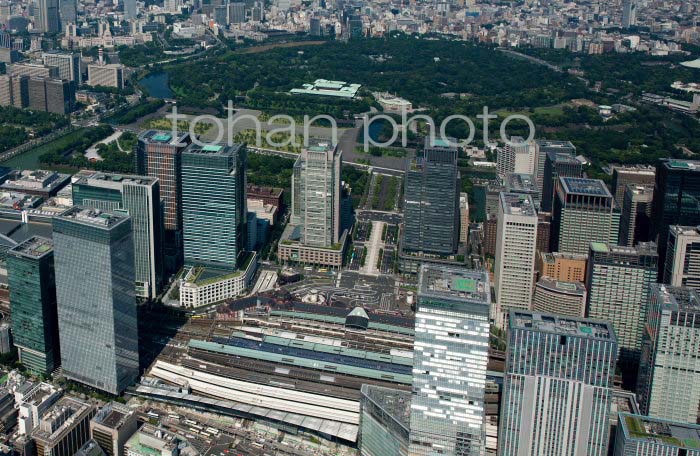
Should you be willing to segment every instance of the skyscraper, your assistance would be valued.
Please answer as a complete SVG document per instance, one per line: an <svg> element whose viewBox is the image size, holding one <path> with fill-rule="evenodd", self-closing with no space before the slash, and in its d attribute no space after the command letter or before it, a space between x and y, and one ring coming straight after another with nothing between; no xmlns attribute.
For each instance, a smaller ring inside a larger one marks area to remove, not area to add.
<svg viewBox="0 0 700 456"><path fill-rule="evenodd" d="M504 177L511 173L522 174L526 174L530 175L534 172L535 164L535 146L525 142L524 138L514 136L509 139L512 144L507 144L502 148L498 150L497 161L497 171L499 176Z"/></svg>
<svg viewBox="0 0 700 456"><path fill-rule="evenodd" d="M538 217L532 199L529 195L523 195L511 193L501 193L498 221L494 275L497 307L493 317L501 328L505 323L505 317L510 309L530 309L534 280Z"/></svg>
<svg viewBox="0 0 700 456"><path fill-rule="evenodd" d="M587 253L591 242L609 242L617 245L619 232L620 211L613 198L603 181L592 179L582 179L567 177L560 177L554 204L552 231L552 251L583 254Z"/></svg>
<svg viewBox="0 0 700 456"><path fill-rule="evenodd" d="M410 423L410 439L409 454L417 456L440 454L459 456L483 456L485 449L485 395L486 369L488 357L490 290L488 276L485 272L460 268L423 264L420 270L415 330L413 384Z"/></svg>
<svg viewBox="0 0 700 456"><path fill-rule="evenodd" d="M617 350L617 342L613 328L609 323L521 311L512 311L509 317L509 336L499 429L499 456L606 456L608 447L610 406Z"/></svg>
<svg viewBox="0 0 700 456"><path fill-rule="evenodd" d="M340 174L342 161L341 152L329 144L323 143L303 149L294 165L292 179L292 223L300 227L301 242L306 245L320 247L329 247L338 242L340 234Z"/></svg>
<svg viewBox="0 0 700 456"><path fill-rule="evenodd" d="M147 299L154 299L161 290L163 279L163 256L160 187L158 179L150 177L109 174L98 172L83 171L74 177L72 187L73 204L87 206L106 211L123 210L128 212L132 220L135 262L135 296Z"/></svg>
<svg viewBox="0 0 700 456"><path fill-rule="evenodd" d="M646 242L650 240L651 222L651 214L653 194L653 186L645 186L628 184L625 189L622 205L622 210L620 224L620 238L619 243L622 245L632 246L639 242Z"/></svg>
<svg viewBox="0 0 700 456"><path fill-rule="evenodd" d="M182 153L182 194L184 249L184 257L186 265L201 265L232 269L237 268L239 256L245 248L247 239L246 227L247 221L245 173L246 151L245 145L211 145L201 146L192 144Z"/></svg>
<svg viewBox="0 0 700 456"><path fill-rule="evenodd" d="M112 394L119 394L138 377L139 368L136 304L134 294L134 249L131 219L127 216L97 210L80 206L76 206L53 220L57 299L62 368L65 377Z"/></svg>
<svg viewBox="0 0 700 456"><path fill-rule="evenodd" d="M53 244L51 240L39 237L33 237L9 250L7 257L8 283L10 290L11 317L14 342L18 349L20 361L29 371L36 375L49 375L60 363L60 359L54 266Z"/></svg>
<svg viewBox="0 0 700 456"><path fill-rule="evenodd" d="M59 0L38 0L37 5L38 10L37 19L37 23L36 25L38 29L45 33L55 33L60 30L59 13Z"/></svg>
<svg viewBox="0 0 700 456"><path fill-rule="evenodd" d="M641 349L641 344L651 284L657 281L658 258L655 243L641 243L634 247L619 246L612 244L593 242L590 247L586 280L586 287L588 291L587 312L588 317L607 321L611 323L615 329L620 350L620 358L627 366L631 361L636 365Z"/></svg>
<svg viewBox="0 0 700 456"><path fill-rule="evenodd" d="M362 456L408 456L409 429L410 417L411 393L407 391L386 388L367 384L363 384L361 388L360 409L360 429L358 437L358 448Z"/></svg>
<svg viewBox="0 0 700 456"><path fill-rule="evenodd" d="M77 24L77 0L59 0L59 13L61 28L64 31L69 24Z"/></svg>
<svg viewBox="0 0 700 456"><path fill-rule="evenodd" d="M409 162L405 176L403 249L412 252L422 252L448 256L456 252L459 239L459 189L458 150L440 142L431 148L426 137L426 145L421 155Z"/></svg>
<svg viewBox="0 0 700 456"><path fill-rule="evenodd" d="M150 176L159 179L161 198L163 205L164 249L166 271L175 273L182 264L182 170L181 153L191 141L189 133L178 133L175 138L170 132L154 130L148 130L139 135L135 153L136 166L137 174Z"/></svg>
<svg viewBox="0 0 700 456"><path fill-rule="evenodd" d="M700 227L696 227L672 225L669 230L668 244L663 271L663 283L677 287L686 286L694 289L700 291Z"/></svg>
<svg viewBox="0 0 700 456"><path fill-rule="evenodd" d="M245 2L233 2L228 4L229 24L241 24L245 22Z"/></svg>
<svg viewBox="0 0 700 456"><path fill-rule="evenodd" d="M622 23L622 28L629 28L636 25L637 20L636 17L636 12L637 6L635 0L623 0Z"/></svg>
<svg viewBox="0 0 700 456"><path fill-rule="evenodd" d="M123 0L123 5L124 19L128 20L131 19L135 19L137 15L137 9L136 0Z"/></svg>
<svg viewBox="0 0 700 456"><path fill-rule="evenodd" d="M613 171L612 180L612 192L619 205L623 205L625 189L628 184L643 186L653 186L655 181L655 167L644 165L635 165L633 166L616 166L612 167Z"/></svg>
<svg viewBox="0 0 700 456"><path fill-rule="evenodd" d="M652 209L652 239L658 243L660 258L666 258L666 250L668 243L668 234L670 225L695 226L700 224L700 184L700 161L669 159L660 161L657 166Z"/></svg>
<svg viewBox="0 0 700 456"><path fill-rule="evenodd" d="M80 53L66 52L42 52L42 58L44 65L56 67L58 68L58 78L66 80L73 81L76 87L81 83L80 57Z"/></svg>
<svg viewBox="0 0 700 456"><path fill-rule="evenodd" d="M553 203L556 198L560 177L571 177L578 178L582 177L583 171L583 166L568 150L565 152L557 152L551 151L547 153L544 164L542 180L542 204L541 209L545 212L552 212L553 208Z"/></svg>
<svg viewBox="0 0 700 456"><path fill-rule="evenodd" d="M573 157L576 155L576 147L569 141L563 141L539 139L534 142L535 154L535 165L533 174L540 194L543 192L544 174L545 161L548 153L551 152L557 152L564 153Z"/></svg>
<svg viewBox="0 0 700 456"><path fill-rule="evenodd" d="M641 410L646 415L682 422L697 422L700 403L700 356L700 297L696 291L689 288L673 287L657 284L652 284L643 344L643 351L640 364L637 389Z"/></svg>

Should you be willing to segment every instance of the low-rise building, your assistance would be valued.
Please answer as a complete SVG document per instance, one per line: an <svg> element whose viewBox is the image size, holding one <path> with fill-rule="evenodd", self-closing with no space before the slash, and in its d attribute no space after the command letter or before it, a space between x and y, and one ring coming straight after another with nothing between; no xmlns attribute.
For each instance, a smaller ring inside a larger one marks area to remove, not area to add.
<svg viewBox="0 0 700 456"><path fill-rule="evenodd" d="M561 281L545 276L539 280L535 286L532 303L534 311L572 317L583 317L585 313L586 297L586 290L582 283L578 282L569 282Z"/></svg>
<svg viewBox="0 0 700 456"><path fill-rule="evenodd" d="M40 196L46 198L54 196L64 187L70 182L70 175L57 173L52 171L40 170L24 170L9 178L0 186L0 188L5 190Z"/></svg>
<svg viewBox="0 0 700 456"><path fill-rule="evenodd" d="M63 397L42 417L38 426L30 434L36 445L37 454L45 456L73 456L90 439L89 421L95 415L95 406L71 397Z"/></svg>
<svg viewBox="0 0 700 456"><path fill-rule="evenodd" d="M184 271L179 283L180 305L186 308L194 308L223 301L232 298L243 295L250 286L258 266L258 258L256 252L249 252L247 259L242 262L239 269L232 271L227 271L199 266L188 267Z"/></svg>
<svg viewBox="0 0 700 456"><path fill-rule="evenodd" d="M625 413L620 413L615 442L615 449L614 456L700 456L700 426L693 424L676 422L650 417Z"/></svg>

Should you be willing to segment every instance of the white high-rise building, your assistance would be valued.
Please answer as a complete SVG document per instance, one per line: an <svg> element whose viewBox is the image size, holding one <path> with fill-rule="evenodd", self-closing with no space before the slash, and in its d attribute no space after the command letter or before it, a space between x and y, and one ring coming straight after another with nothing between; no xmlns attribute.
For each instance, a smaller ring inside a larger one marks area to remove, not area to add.
<svg viewBox="0 0 700 456"><path fill-rule="evenodd" d="M498 443L498 456L606 456L608 451L611 403L617 345L615 333L610 323L524 311L512 311L509 316L508 332L509 340L506 355L506 367L501 405Z"/></svg>
<svg viewBox="0 0 700 456"><path fill-rule="evenodd" d="M488 359L490 287L486 272L462 268L423 264L419 275L418 304L415 320L414 363L410 423L409 456L430 456L438 454L457 456L483 456L485 452L485 402L486 372Z"/></svg>
<svg viewBox="0 0 700 456"><path fill-rule="evenodd" d="M700 227L682 226L674 225L669 228L668 245L664 262L664 269L663 282L673 286L686 286L700 291Z"/></svg>
<svg viewBox="0 0 700 456"><path fill-rule="evenodd" d="M511 137L511 144L507 144L501 149L499 149L497 156L497 171L500 176L505 176L512 173L521 174L533 174L535 170L535 147L534 143L530 144L525 142L525 139L521 137Z"/></svg>
<svg viewBox="0 0 700 456"><path fill-rule="evenodd" d="M492 315L497 324L502 327L505 321L505 315L512 309L530 309L534 280L538 218L531 196L520 194L503 192L499 196L499 209L496 239L495 262L495 276L496 308Z"/></svg>
<svg viewBox="0 0 700 456"><path fill-rule="evenodd" d="M674 421L696 423L700 404L700 347L700 297L695 290L684 287L671 287L659 284L652 284L642 349L637 391L642 412L646 415Z"/></svg>

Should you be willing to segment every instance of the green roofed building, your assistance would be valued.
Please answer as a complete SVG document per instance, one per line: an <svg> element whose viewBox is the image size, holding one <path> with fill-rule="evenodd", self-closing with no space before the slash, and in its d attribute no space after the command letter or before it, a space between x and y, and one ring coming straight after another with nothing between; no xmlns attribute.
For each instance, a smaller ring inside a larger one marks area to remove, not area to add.
<svg viewBox="0 0 700 456"><path fill-rule="evenodd" d="M7 257L8 281L10 289L10 297L12 324L14 342L18 349L20 361L32 373L38 375L47 375L57 368L60 363L57 310L54 265L53 244L51 240L35 236L9 250Z"/></svg>
<svg viewBox="0 0 700 456"><path fill-rule="evenodd" d="M700 456L700 426L693 424L670 421L656 418L625 413L619 413L614 456Z"/></svg>

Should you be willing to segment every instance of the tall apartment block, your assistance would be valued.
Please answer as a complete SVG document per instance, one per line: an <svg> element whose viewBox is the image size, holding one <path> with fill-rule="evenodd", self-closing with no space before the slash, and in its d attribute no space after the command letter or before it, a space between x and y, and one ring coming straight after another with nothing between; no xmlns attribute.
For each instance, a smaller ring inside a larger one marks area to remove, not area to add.
<svg viewBox="0 0 700 456"><path fill-rule="evenodd" d="M36 454L47 456L65 456L75 454L90 437L89 423L95 412L95 406L72 397L64 396L55 403L41 418L37 427L32 430L31 437L34 441L36 446Z"/></svg>
<svg viewBox="0 0 700 456"><path fill-rule="evenodd" d="M501 193L496 243L495 267L494 273L496 300L496 310L492 316L499 326L503 327L507 313L512 309L530 309L534 282L538 217L531 196L509 193Z"/></svg>
<svg viewBox="0 0 700 456"><path fill-rule="evenodd" d="M549 140L539 139L534 141L535 155L535 166L533 174L540 194L543 192L544 174L544 170L546 158L549 152L562 153L574 157L576 154L576 147L569 141Z"/></svg>
<svg viewBox="0 0 700 456"><path fill-rule="evenodd" d="M65 80L72 81L76 87L80 85L81 81L80 58L80 53L66 52L42 52L42 58L44 65L58 68L58 78Z"/></svg>
<svg viewBox="0 0 700 456"><path fill-rule="evenodd" d="M90 435L97 443L106 456L125 456L124 446L127 441L137 430L138 425L136 412L126 405L117 402L113 402L104 406L93 418L90 422Z"/></svg>
<svg viewBox="0 0 700 456"><path fill-rule="evenodd" d="M408 456L409 429L410 421L411 392L386 388L373 385L365 384L361 386L360 409L360 429L358 439L358 447L361 456L384 456L388 455L403 456Z"/></svg>
<svg viewBox="0 0 700 456"><path fill-rule="evenodd" d="M613 456L700 456L700 426L693 424L672 421L627 413L620 413L614 447L616 448Z"/></svg>
<svg viewBox="0 0 700 456"><path fill-rule="evenodd" d="M608 451L611 401L617 347L615 332L610 323L522 311L512 311L509 317L509 336L499 430L499 456L606 456Z"/></svg>
<svg viewBox="0 0 700 456"><path fill-rule="evenodd" d="M643 414L674 421L697 423L700 407L700 356L700 297L694 289L653 284L651 288L648 314L645 329L642 354L639 371L637 390L641 410Z"/></svg>
<svg viewBox="0 0 700 456"><path fill-rule="evenodd" d="M560 177L555 201L553 214L552 251L558 251L579 254L587 254L591 242L607 242L617 245L619 232L620 213L619 209L605 184L601 180Z"/></svg>
<svg viewBox="0 0 700 456"><path fill-rule="evenodd" d="M504 147L498 150L497 161L497 169L498 175L504 177L511 173L526 174L533 174L535 166L535 147L525 142L525 139L521 137L511 137L509 141L513 144L505 144Z"/></svg>
<svg viewBox="0 0 700 456"><path fill-rule="evenodd" d="M650 240L651 224L651 215L653 196L653 186L645 186L628 184L624 189L625 190L622 202L622 210L620 222L620 230L619 243L622 245L632 246L639 242L646 242Z"/></svg>
<svg viewBox="0 0 700 456"><path fill-rule="evenodd" d="M200 265L230 269L236 269L240 255L245 248L247 238L246 229L247 222L245 173L246 163L246 146L241 144L231 146L223 145L210 145L202 146L191 144L182 154L182 194L184 257L186 265Z"/></svg>
<svg viewBox="0 0 700 456"><path fill-rule="evenodd" d="M123 89L124 85L124 66L120 64L91 64L87 66L88 72L88 85L95 87L101 86L104 87L111 87L119 89Z"/></svg>
<svg viewBox="0 0 700 456"><path fill-rule="evenodd" d="M612 192L618 204L622 206L627 185L640 186L654 186L655 180L655 168L647 165L636 165L632 166L614 166L612 177Z"/></svg>
<svg viewBox="0 0 700 456"><path fill-rule="evenodd" d="M574 156L567 152L548 152L545 159L542 181L542 202L541 209L545 212L552 212L554 203L559 185L559 178L566 177L581 178L583 174L583 165Z"/></svg>
<svg viewBox="0 0 700 456"><path fill-rule="evenodd" d="M669 227L669 234L665 261L663 267L663 283L678 287L682 286L691 288L700 291L700 227L673 225Z"/></svg>
<svg viewBox="0 0 700 456"><path fill-rule="evenodd" d="M55 280L53 244L51 240L39 237L32 237L9 250L7 258L8 284L10 288L10 306L14 343L18 350L20 362L34 375L49 375L60 365L60 358Z"/></svg>
<svg viewBox="0 0 700 456"><path fill-rule="evenodd" d="M547 313L570 317L584 317L586 305L586 290L582 283L578 282L564 282L545 276L536 283L532 301L532 310L538 312Z"/></svg>
<svg viewBox="0 0 700 456"><path fill-rule="evenodd" d="M135 153L136 166L137 174L150 176L159 180L161 197L163 204L164 248L166 271L175 273L180 267L182 262L182 162L181 155L183 150L192 142L188 133L179 133L174 137L171 132L152 130L148 130L139 135Z"/></svg>
<svg viewBox="0 0 700 456"><path fill-rule="evenodd" d="M134 293L134 248L131 218L82 206L76 206L53 220L58 317L62 367L65 377L112 394L119 394L138 377L139 365L136 304Z"/></svg>
<svg viewBox="0 0 700 456"><path fill-rule="evenodd" d="M0 106L13 106L17 108L26 108L29 104L29 77L21 75L16 76L12 75L0 75Z"/></svg>
<svg viewBox="0 0 700 456"><path fill-rule="evenodd" d="M458 150L439 143L432 147L426 145L422 153L409 163L405 176L404 205L404 227L402 249L411 252L421 252L442 255L449 255L456 252L459 239L459 189Z"/></svg>
<svg viewBox="0 0 700 456"><path fill-rule="evenodd" d="M421 456L441 454L460 456L479 456L485 453L485 389L488 354L490 291L488 276L485 272L460 268L423 264L419 273L418 302L415 323L413 386L410 421L410 436L409 455Z"/></svg>
<svg viewBox="0 0 700 456"><path fill-rule="evenodd" d="M146 176L120 175L89 171L82 171L73 178L72 191L73 204L109 211L121 210L127 211L132 220L135 263L135 293L138 298L153 299L160 293L164 281L163 263L162 216L161 212L160 185L158 179Z"/></svg>
<svg viewBox="0 0 700 456"><path fill-rule="evenodd" d="M670 225L695 226L700 225L700 206L692 202L700 200L700 161L669 159L661 161L657 166L652 209L652 239L658 243L660 258L666 258L666 250L668 243Z"/></svg>
<svg viewBox="0 0 700 456"><path fill-rule="evenodd" d="M634 363L639 359L651 284L655 283L657 278L658 260L655 243L642 243L634 247L628 247L596 242L591 244L586 277L586 287L588 291L587 306L587 317L610 322L615 329L620 350L620 358L625 364Z"/></svg>

